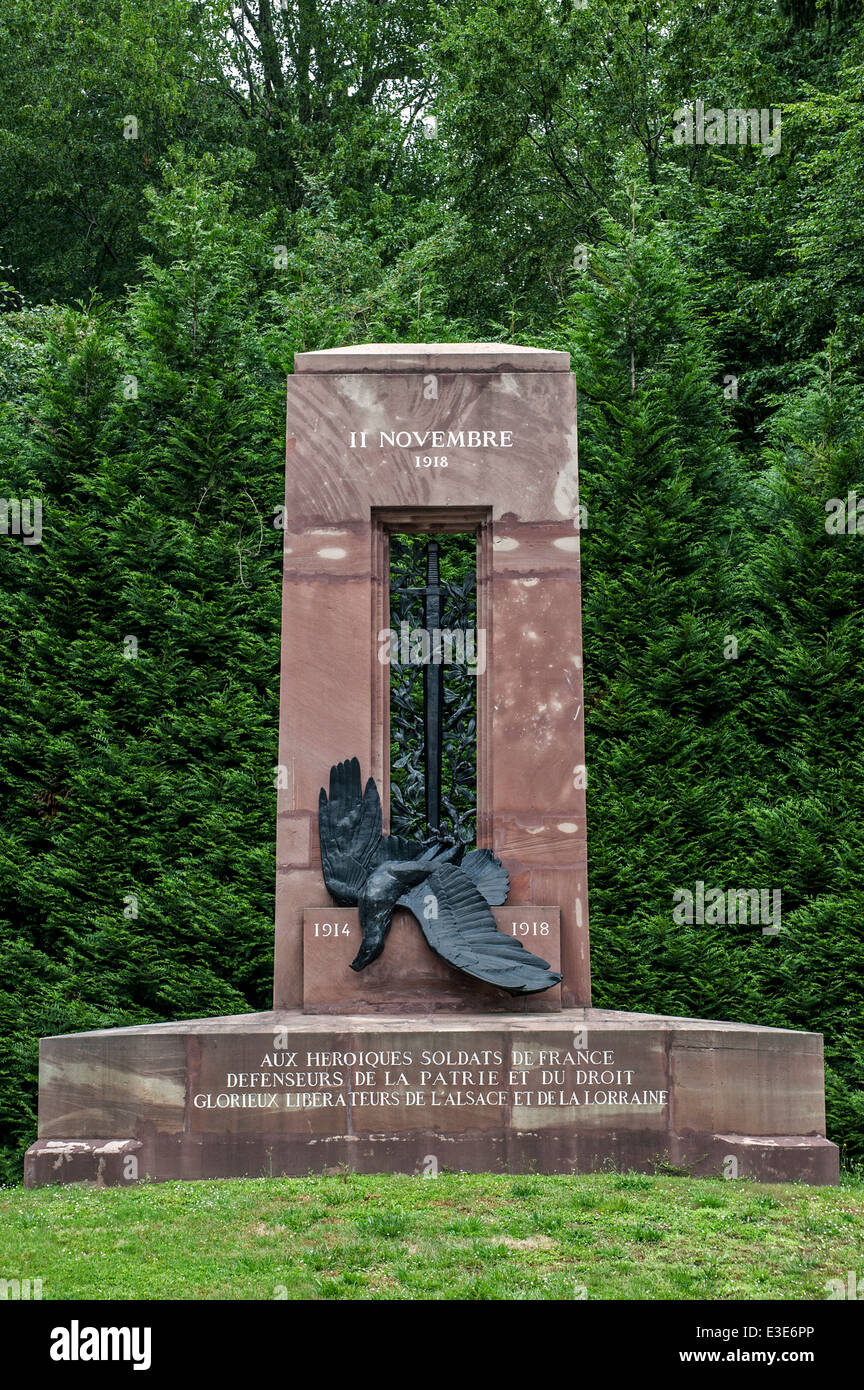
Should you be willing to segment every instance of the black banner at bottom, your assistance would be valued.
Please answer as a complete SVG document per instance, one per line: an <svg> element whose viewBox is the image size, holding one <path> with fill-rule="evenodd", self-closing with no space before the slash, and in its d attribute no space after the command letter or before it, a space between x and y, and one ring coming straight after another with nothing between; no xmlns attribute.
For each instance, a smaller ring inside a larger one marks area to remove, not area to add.
<svg viewBox="0 0 864 1390"><path fill-rule="evenodd" d="M517 1321L502 1302L459 1303L444 1300L425 1305L387 1300L341 1302L337 1311L330 1300L303 1303L261 1302L4 1302L0 1316L7 1355L13 1348L21 1357L21 1369L58 1385L84 1374L91 1378L102 1369L139 1376L192 1373L223 1381L250 1374L269 1375L274 1357L294 1379L301 1373L298 1358L302 1353L304 1380L319 1374L329 1381L343 1363L349 1375L361 1370L393 1379L393 1349L399 1347L400 1379L429 1379L431 1358L448 1363L448 1373L507 1360L505 1372L511 1380L521 1351L530 1360L535 1375L546 1354L571 1357L574 1376L584 1380L587 1360L598 1374L597 1357L606 1374L663 1372L675 1366L698 1373L707 1368L760 1367L764 1373L795 1367L814 1371L821 1379L855 1354L860 1341L864 1302L840 1297L822 1302L598 1302L576 1299L550 1309L547 1302L520 1302ZM447 1338L451 1329L460 1336L451 1344Z"/></svg>

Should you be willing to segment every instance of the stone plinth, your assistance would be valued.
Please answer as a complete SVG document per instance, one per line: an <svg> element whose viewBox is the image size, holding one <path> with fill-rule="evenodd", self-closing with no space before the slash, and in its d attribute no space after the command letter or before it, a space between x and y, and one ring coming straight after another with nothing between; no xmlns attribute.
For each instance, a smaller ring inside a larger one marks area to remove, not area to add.
<svg viewBox="0 0 864 1390"><path fill-rule="evenodd" d="M137 1139L76 1139L72 1140L38 1139L28 1151L25 1163L25 1181L31 1186L88 1182L100 1186L125 1185L140 1179L139 1157L143 1145Z"/></svg>
<svg viewBox="0 0 864 1390"><path fill-rule="evenodd" d="M381 633L389 629L389 535L393 532L469 531L477 536L477 626L485 635L485 669L477 674L477 844L498 854L511 876L511 898L526 904L559 903L564 1005L590 1004L575 385L566 353L498 344L374 345L298 354L288 388L279 764L283 770L278 807L274 1004L281 1008L303 1008L303 912L323 891L317 827L318 794L332 764L354 755L380 786L386 825L389 802L389 666L380 662Z"/></svg>
<svg viewBox="0 0 864 1390"><path fill-rule="evenodd" d="M561 986L518 999L498 988L460 972L436 955L428 946L414 917L404 909L396 909L383 955L359 973L349 969L361 939L357 910L330 907L308 908L304 911L303 1003L304 1013L365 1013L420 1014L432 1012L545 1013L561 1011ZM491 909L499 930L519 940L532 954L542 957L554 971L560 969L559 911L557 907L505 907Z"/></svg>
<svg viewBox="0 0 864 1390"><path fill-rule="evenodd" d="M418 1173L433 1160L442 1170L585 1173L606 1166L650 1172L667 1164L695 1174L719 1176L734 1158L739 1178L835 1182L839 1154L824 1136L822 1042L818 1035L735 1024L576 1009L555 1014L332 1018L285 1011L93 1032L42 1040L40 1056L39 1139L26 1156L26 1183L275 1175L333 1171L344 1165L357 1171Z"/></svg>

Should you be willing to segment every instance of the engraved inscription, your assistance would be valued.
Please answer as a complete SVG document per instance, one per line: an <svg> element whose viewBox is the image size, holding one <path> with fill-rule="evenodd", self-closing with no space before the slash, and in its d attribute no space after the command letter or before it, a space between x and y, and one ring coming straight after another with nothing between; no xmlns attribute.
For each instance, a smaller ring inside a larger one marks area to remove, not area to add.
<svg viewBox="0 0 864 1390"><path fill-rule="evenodd" d="M404 1049L263 1051L255 1070L227 1070L192 1098L195 1109L280 1112L327 1108L439 1108L468 1107L649 1109L655 1112L668 1104L668 1090L640 1079L638 1062L617 1056L615 1048L531 1047L514 1048L508 1056L503 1049Z"/></svg>

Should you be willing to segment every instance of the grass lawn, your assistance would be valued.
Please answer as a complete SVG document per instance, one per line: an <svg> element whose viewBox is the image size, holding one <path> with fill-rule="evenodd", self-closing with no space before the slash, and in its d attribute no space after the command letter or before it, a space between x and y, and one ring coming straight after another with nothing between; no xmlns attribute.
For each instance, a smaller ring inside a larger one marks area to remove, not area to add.
<svg viewBox="0 0 864 1390"><path fill-rule="evenodd" d="M42 1299L573 1299L826 1299L825 1281L853 1272L864 1282L864 1180L847 1178L837 1189L622 1174L569 1177L443 1174L436 1178L343 1175L322 1177L176 1182L97 1190L81 1186L37 1189L0 1188L0 1278L42 1278Z"/></svg>

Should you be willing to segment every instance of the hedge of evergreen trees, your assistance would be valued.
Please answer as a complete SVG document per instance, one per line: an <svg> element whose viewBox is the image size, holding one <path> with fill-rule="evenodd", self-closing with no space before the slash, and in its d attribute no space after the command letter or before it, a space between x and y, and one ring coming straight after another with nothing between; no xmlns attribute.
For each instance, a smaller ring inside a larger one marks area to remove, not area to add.
<svg viewBox="0 0 864 1390"><path fill-rule="evenodd" d="M19 1180L21 1153L35 1135L37 1042L44 1034L268 1007L271 989L277 727L284 382L295 351L363 341L500 339L569 349L580 392L592 953L596 1005L818 1030L825 1034L829 1131L850 1163L864 1159L864 660L864 534L848 522L864 492L864 14L855 0L409 0L204 7L193 0L95 0L84 12L70 0L14 0L0 17L0 497L41 502L41 536L0 533L0 710L0 1117L6 1180ZM674 143L675 112L699 99L708 107L781 110L782 148ZM752 923L675 920L676 892L709 888L782 891L782 930L769 936Z"/></svg>

